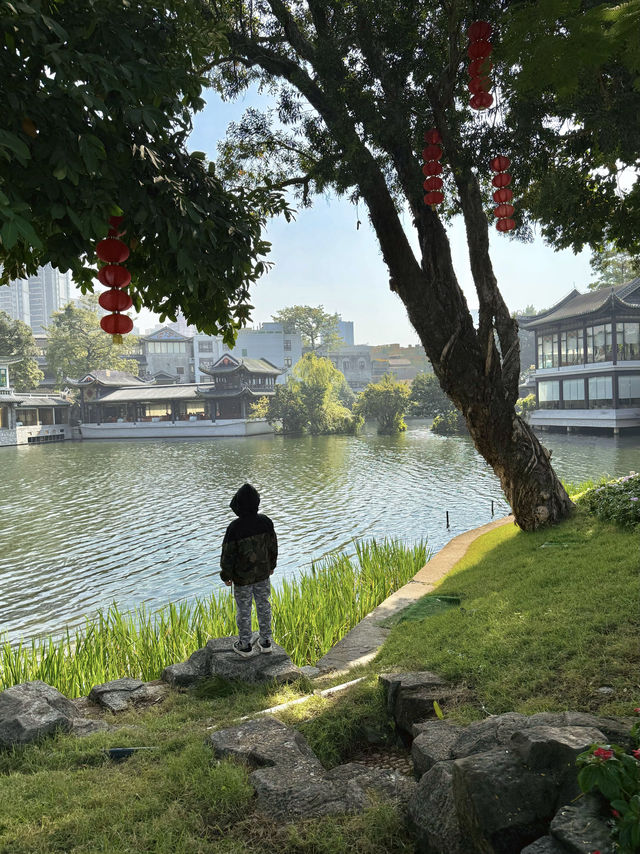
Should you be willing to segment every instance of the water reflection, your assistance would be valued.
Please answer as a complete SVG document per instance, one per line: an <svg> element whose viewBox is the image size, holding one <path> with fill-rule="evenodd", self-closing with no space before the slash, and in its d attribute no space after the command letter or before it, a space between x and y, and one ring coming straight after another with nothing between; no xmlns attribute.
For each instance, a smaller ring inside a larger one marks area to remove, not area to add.
<svg viewBox="0 0 640 854"><path fill-rule="evenodd" d="M216 576L221 538L232 515L227 505L233 493L246 479L254 483L262 494L262 509L273 518L280 538L281 556L275 580L307 568L312 560L331 550L350 546L354 537L392 536L411 542L426 536L434 550L460 532L490 521L492 500L496 517L509 512L496 477L467 439L435 437L424 422L412 422L406 434L381 438L371 430L358 437L260 437L212 440L93 441L18 448L1 448L0 520L3 528L0 561L0 627L13 639L57 631L116 599L123 610L144 602L153 609L171 601L202 595L221 584ZM557 472L568 481L640 470L638 439L544 434L543 441L552 451ZM444 523L449 511L450 529Z"/></svg>

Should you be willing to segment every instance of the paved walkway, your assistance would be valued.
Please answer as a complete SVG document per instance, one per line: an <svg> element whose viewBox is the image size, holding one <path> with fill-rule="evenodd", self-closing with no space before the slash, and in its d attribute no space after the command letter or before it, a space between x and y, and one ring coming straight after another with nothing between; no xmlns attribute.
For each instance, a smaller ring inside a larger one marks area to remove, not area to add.
<svg viewBox="0 0 640 854"><path fill-rule="evenodd" d="M391 630L380 625L382 621L404 609L434 589L436 585L464 555L472 542L480 536L496 528L513 522L512 515L503 518L459 535L453 539L442 549L405 585L389 597L368 615L316 663L321 672L333 671L344 672L358 665L366 663L373 659Z"/></svg>

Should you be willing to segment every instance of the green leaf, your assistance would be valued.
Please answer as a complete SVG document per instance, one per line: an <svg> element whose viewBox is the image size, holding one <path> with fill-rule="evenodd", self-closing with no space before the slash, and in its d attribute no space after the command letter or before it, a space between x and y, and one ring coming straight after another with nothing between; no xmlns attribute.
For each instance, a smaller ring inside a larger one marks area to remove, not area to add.
<svg viewBox="0 0 640 854"><path fill-rule="evenodd" d="M19 234L17 225L15 220L11 219L4 223L4 224L0 230L0 236L3 246L6 250L10 250L17 242Z"/></svg>
<svg viewBox="0 0 640 854"><path fill-rule="evenodd" d="M0 129L0 146L13 152L13 153L24 166L31 156L29 148L19 137L14 134Z"/></svg>
<svg viewBox="0 0 640 854"><path fill-rule="evenodd" d="M434 711L436 715L436 717L440 720L444 720L444 713L443 713L441 708L437 701L434 700L433 703Z"/></svg>

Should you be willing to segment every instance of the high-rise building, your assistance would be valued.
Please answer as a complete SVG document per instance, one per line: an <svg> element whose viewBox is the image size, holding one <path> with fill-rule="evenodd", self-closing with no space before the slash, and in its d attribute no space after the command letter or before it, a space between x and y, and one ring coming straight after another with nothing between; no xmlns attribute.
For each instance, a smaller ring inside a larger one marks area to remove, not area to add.
<svg viewBox="0 0 640 854"><path fill-rule="evenodd" d="M9 285L0 287L0 310L6 311L13 319L20 320L28 324L36 335L44 333L44 328L50 323L53 313L64 307L71 300L71 273L61 273L49 264L40 268L37 273L24 279L16 280Z"/></svg>

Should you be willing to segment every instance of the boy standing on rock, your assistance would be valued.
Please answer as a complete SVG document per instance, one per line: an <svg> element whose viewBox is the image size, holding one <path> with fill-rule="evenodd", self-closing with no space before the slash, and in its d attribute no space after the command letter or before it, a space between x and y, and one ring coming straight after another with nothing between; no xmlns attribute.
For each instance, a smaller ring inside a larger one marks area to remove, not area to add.
<svg viewBox="0 0 640 854"><path fill-rule="evenodd" d="M222 545L220 578L229 586L233 583L237 611L236 616L239 636L232 649L243 658L253 655L251 621L252 599L255 599L259 631L258 649L263 653L272 652L271 633L270 576L276 567L278 551L277 538L272 521L266 515L258 513L260 495L252 485L245 483L236 493L230 503L230 507L238 517L227 528Z"/></svg>

